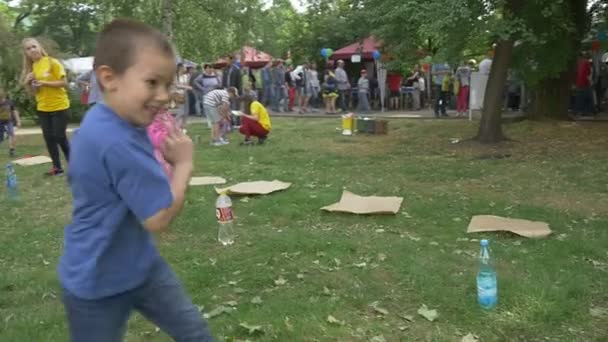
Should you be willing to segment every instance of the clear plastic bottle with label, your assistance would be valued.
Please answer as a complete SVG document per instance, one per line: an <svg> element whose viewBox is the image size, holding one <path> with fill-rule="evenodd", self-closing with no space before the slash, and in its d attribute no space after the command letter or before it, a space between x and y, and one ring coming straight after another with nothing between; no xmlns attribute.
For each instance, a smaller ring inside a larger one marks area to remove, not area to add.
<svg viewBox="0 0 608 342"><path fill-rule="evenodd" d="M497 277L495 269L492 267L491 263L489 245L489 241L485 239L480 241L480 265L477 277L477 296L479 305L484 309L493 309L497 304L498 293L497 290Z"/></svg>
<svg viewBox="0 0 608 342"><path fill-rule="evenodd" d="M15 201L19 199L19 195L17 179L16 173L14 167L12 163L8 163L6 166L5 184L7 193L6 192L7 199Z"/></svg>
<svg viewBox="0 0 608 342"><path fill-rule="evenodd" d="M216 201L216 215L218 222L218 240L222 245L226 246L233 245L235 237L234 228L234 218L232 208L232 202L229 196L224 192L219 195Z"/></svg>

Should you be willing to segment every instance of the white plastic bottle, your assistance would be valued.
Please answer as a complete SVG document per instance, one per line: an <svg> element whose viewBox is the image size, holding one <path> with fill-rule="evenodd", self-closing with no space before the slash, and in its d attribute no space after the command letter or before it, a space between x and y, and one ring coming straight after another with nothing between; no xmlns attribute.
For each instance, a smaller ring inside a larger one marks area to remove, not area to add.
<svg viewBox="0 0 608 342"><path fill-rule="evenodd" d="M221 244L225 246L232 245L234 242L234 238L235 238L233 222L234 218L232 210L232 202L229 196L224 192L219 195L216 201L216 215L218 222L218 240Z"/></svg>

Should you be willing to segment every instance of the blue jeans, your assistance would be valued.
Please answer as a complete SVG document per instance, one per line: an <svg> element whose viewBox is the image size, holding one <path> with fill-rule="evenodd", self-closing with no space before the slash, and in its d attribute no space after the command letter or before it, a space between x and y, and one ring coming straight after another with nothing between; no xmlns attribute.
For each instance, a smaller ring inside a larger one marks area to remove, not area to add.
<svg viewBox="0 0 608 342"><path fill-rule="evenodd" d="M146 282L137 288L114 296L95 300L87 300L76 297L64 289L63 294L63 300L69 324L70 336L70 342L120 342L123 338L131 311L135 309L178 342L212 342L213 340L207 325L197 307L193 304L184 291L176 276L162 258L152 269Z"/></svg>
<svg viewBox="0 0 608 342"><path fill-rule="evenodd" d="M264 83L263 90L262 99L263 97L263 104L266 106L270 106L273 102L273 87L269 84Z"/></svg>
<svg viewBox="0 0 608 342"><path fill-rule="evenodd" d="M434 113L437 118L441 112L441 116L446 116L446 109L447 105L448 93L442 91L442 86L440 85L434 85L434 93L436 97L435 102L434 109Z"/></svg>
<svg viewBox="0 0 608 342"><path fill-rule="evenodd" d="M272 107L271 107L273 111L278 112L283 110L284 101L286 98L284 86L280 85L273 85L273 98Z"/></svg>
<svg viewBox="0 0 608 342"><path fill-rule="evenodd" d="M592 89L589 87L586 88L578 88L576 92L575 110L577 114L588 115L593 115L593 96Z"/></svg>
<svg viewBox="0 0 608 342"><path fill-rule="evenodd" d="M344 112L348 111L348 102L347 97L349 90L339 90L339 106Z"/></svg>
<svg viewBox="0 0 608 342"><path fill-rule="evenodd" d="M362 112L366 112L370 111L370 109L368 97L368 93L366 92L358 92L358 102L357 111Z"/></svg>

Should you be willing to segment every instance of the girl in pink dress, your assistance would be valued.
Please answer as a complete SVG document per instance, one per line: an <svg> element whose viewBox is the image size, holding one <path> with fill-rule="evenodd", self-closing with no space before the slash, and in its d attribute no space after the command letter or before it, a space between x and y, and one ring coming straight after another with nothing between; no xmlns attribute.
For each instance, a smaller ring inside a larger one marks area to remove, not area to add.
<svg viewBox="0 0 608 342"><path fill-rule="evenodd" d="M180 129L179 128L175 119L171 113L165 110L157 115L152 123L147 127L147 132L154 148L154 155L159 162L167 176L171 178L173 169L171 165L165 160L162 151L162 146L170 132Z"/></svg>

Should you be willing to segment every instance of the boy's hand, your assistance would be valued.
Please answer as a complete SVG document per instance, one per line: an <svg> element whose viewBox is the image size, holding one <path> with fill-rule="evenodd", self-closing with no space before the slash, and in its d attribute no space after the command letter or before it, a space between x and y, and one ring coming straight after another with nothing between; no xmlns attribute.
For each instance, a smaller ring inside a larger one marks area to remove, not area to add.
<svg viewBox="0 0 608 342"><path fill-rule="evenodd" d="M25 81L29 83L30 82L34 79L34 74L35 73L31 72L27 74L25 78Z"/></svg>
<svg viewBox="0 0 608 342"><path fill-rule="evenodd" d="M171 165L175 166L179 164L192 164L193 156L193 144L191 139L186 135L182 133L177 130L173 130L170 134L165 141L163 145L162 152L164 157Z"/></svg>

